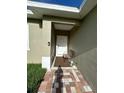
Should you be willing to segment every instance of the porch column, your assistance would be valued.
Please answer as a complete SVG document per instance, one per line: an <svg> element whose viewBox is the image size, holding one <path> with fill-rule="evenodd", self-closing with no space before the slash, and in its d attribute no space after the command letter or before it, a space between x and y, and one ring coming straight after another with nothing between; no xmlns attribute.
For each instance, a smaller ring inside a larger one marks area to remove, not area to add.
<svg viewBox="0 0 124 93"><path fill-rule="evenodd" d="M42 40L43 40L45 41L41 42L43 46L44 56L43 54L41 61L42 59L42 68L46 68L48 71L50 68L50 56L51 42L51 21L44 20L42 21L43 23L42 22L43 29ZM41 50L41 52L42 52L42 51Z"/></svg>

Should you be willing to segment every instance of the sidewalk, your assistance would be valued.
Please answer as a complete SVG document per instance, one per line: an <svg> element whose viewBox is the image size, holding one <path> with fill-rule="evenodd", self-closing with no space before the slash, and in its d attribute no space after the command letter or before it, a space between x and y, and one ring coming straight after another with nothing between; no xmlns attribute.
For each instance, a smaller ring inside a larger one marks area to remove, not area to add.
<svg viewBox="0 0 124 93"><path fill-rule="evenodd" d="M62 68L63 72L63 76L61 82L61 84L60 84L57 82L55 82L55 72L57 69L58 68L53 68L45 74L44 79L40 85L38 92L39 93L93 93L91 88L90 87L84 79L82 75L79 70L71 68L72 67L68 68L70 67L66 67ZM53 83L55 86L56 87L53 87ZM60 90L59 92L57 91Z"/></svg>

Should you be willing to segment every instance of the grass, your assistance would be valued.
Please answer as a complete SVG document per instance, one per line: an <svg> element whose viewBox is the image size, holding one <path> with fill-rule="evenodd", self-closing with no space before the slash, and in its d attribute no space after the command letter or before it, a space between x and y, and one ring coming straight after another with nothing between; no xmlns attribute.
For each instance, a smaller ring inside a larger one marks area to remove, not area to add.
<svg viewBox="0 0 124 93"><path fill-rule="evenodd" d="M41 66L41 64L27 64L27 93L37 93L38 88L41 82L42 81L46 71L46 69L42 69Z"/></svg>

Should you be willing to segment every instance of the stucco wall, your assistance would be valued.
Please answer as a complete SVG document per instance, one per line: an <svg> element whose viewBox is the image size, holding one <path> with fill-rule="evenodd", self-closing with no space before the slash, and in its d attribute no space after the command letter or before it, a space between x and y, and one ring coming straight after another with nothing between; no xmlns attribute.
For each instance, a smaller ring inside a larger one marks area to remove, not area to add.
<svg viewBox="0 0 124 93"><path fill-rule="evenodd" d="M73 30L70 34L70 38L69 49L75 50L74 51L76 55L76 56L77 57L73 58L74 62L76 62L78 67L84 76L85 78L91 86L94 91L97 89L97 8L95 7L81 22L81 24L78 30L74 31Z"/></svg>
<svg viewBox="0 0 124 93"><path fill-rule="evenodd" d="M29 29L29 47L30 49L27 53L27 62L30 63L41 63L42 56L50 56L50 47L52 46L48 46L48 42L52 41L51 40L51 21L41 20L33 20L29 19L28 21Z"/></svg>

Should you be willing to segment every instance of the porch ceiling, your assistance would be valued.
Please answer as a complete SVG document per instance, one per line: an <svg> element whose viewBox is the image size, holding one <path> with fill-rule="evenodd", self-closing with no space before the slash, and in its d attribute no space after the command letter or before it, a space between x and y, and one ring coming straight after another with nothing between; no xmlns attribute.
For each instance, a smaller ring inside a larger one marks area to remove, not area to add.
<svg viewBox="0 0 124 93"><path fill-rule="evenodd" d="M69 31L75 26L71 24L59 24L55 23L54 26L54 27L56 30Z"/></svg>

